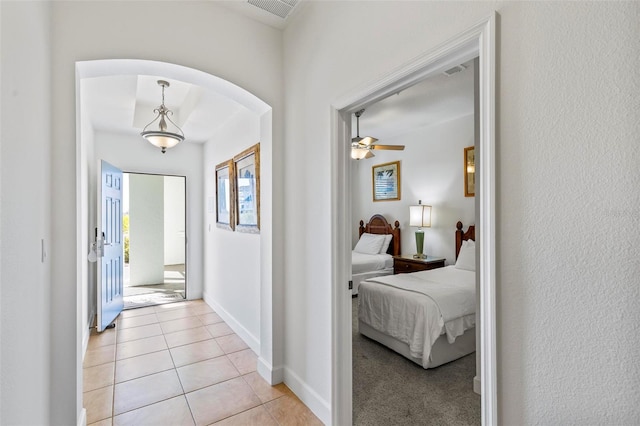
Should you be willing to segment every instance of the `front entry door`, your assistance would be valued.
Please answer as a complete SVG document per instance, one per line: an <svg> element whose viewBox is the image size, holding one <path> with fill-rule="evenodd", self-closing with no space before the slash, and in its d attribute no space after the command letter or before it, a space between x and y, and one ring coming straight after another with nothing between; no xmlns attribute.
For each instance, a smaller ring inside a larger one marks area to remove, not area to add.
<svg viewBox="0 0 640 426"><path fill-rule="evenodd" d="M103 254L98 261L97 284L97 329L100 333L111 324L122 310L124 305L123 296L123 274L124 262L122 219L123 214L122 207L122 171L105 161L101 161L100 183L98 185L98 199L100 204L98 208L98 228L97 235L98 255Z"/></svg>

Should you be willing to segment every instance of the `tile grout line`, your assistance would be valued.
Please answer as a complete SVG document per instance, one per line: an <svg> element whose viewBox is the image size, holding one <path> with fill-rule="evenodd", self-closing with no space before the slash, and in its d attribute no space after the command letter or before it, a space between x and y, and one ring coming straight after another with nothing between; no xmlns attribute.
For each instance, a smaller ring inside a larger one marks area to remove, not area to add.
<svg viewBox="0 0 640 426"><path fill-rule="evenodd" d="M159 326L166 348L161 350L128 357L121 360L117 360L118 354L118 346L123 343L132 342L154 336L141 337L123 342L119 341L119 328L115 331L115 344L113 360L114 367L113 374L113 389L111 405L111 422L116 416L115 411L115 394L117 367L117 362L160 352L164 350L168 350L173 367L159 372L163 372L174 370L180 384L182 392L181 394L166 398L118 414L120 415L181 396L185 399L194 424L197 424L180 376L171 349L182 347L211 340L219 345L217 339L236 334L235 332L214 337L207 327L217 324L226 324L224 319L207 325L201 317L217 312L212 310L209 312L191 313L187 316L180 318L170 319L166 321L161 321L158 317L158 311L148 315L155 315L157 323L143 324L133 327L123 328L125 330L157 324ZM267 412L270 418L277 424L281 424L267 408L267 404L282 398L284 394L265 402L264 403L247 380L247 376L253 373L257 373L257 369L245 373L241 373L237 366L233 362L229 355L244 351L252 348L248 347L227 352L223 349L221 355L198 361L191 362L179 367L184 367L224 356L226 360L230 363L238 374L238 376L221 381L214 384L190 391L191 393L232 380L239 378L246 384L260 403L255 406L238 412L226 417L222 418L216 421L222 421L228 418L233 417L255 408L262 406ZM170 348L166 337L170 334L188 331L202 326L210 337L206 339L182 344L174 347ZM167 322L186 318L196 318L201 325L198 327L192 327L167 333L162 326L162 322ZM122 383L159 373L155 372L121 382ZM182 308L176 307L163 312L168 312ZM97 420L98 421L108 420L108 418ZM120 321L125 318L121 318L117 321Z"/></svg>

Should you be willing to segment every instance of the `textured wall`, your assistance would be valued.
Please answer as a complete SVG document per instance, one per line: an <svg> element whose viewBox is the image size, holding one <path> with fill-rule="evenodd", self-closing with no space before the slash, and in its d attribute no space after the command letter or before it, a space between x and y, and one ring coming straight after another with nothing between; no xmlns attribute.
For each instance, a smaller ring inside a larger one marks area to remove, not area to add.
<svg viewBox="0 0 640 426"><path fill-rule="evenodd" d="M60 183L51 181L49 159L51 143L51 118L49 114L51 79L46 66L51 59L50 38L50 4L43 2L18 3L2 1L0 5L1 51L0 69L1 105L0 195L1 199L0 221L1 249L0 276L0 425L22 425L47 424L49 419L50 341L51 324L49 298L51 293L50 264L51 233L50 229L51 189ZM48 254L45 260L41 261L41 239Z"/></svg>
<svg viewBox="0 0 640 426"><path fill-rule="evenodd" d="M330 208L329 105L341 95L380 77L498 10L497 101L497 293L499 415L502 424L637 424L640 419L638 400L640 333L639 284L640 264L633 231L640 222L639 114L640 110L640 3L545 3L361 2L327 3L311 3L285 32L286 112L286 193L298 196L285 201L288 220L286 260L286 364L325 401L330 401L330 262Z"/></svg>

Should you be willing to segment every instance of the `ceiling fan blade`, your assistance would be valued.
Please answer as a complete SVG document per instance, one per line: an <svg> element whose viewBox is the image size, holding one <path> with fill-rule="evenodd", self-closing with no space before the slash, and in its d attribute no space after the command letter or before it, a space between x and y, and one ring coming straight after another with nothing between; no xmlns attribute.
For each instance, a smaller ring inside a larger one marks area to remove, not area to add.
<svg viewBox="0 0 640 426"><path fill-rule="evenodd" d="M370 149L389 150L404 150L406 146L402 145L370 145L369 147Z"/></svg>
<svg viewBox="0 0 640 426"><path fill-rule="evenodd" d="M379 140L378 139L373 137L368 136L364 136L359 142L359 143L368 147L372 144Z"/></svg>

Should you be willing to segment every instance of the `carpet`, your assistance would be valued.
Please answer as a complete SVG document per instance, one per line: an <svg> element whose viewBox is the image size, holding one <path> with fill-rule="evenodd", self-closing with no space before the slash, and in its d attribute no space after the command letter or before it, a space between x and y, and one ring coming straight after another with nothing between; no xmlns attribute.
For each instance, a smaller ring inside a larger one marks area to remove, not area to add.
<svg viewBox="0 0 640 426"><path fill-rule="evenodd" d="M353 302L353 424L365 426L420 425L481 425L480 396L473 392L473 379L475 375L475 353L433 369L426 370L384 346L358 333L357 313L358 299L354 297Z"/></svg>

